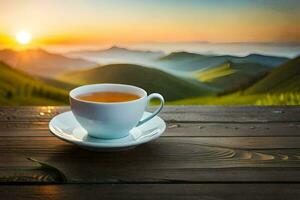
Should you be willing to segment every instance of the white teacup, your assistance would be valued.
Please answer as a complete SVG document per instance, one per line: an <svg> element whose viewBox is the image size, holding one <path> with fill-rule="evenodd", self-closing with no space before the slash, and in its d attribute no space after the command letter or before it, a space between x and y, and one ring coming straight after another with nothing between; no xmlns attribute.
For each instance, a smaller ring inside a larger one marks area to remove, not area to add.
<svg viewBox="0 0 300 200"><path fill-rule="evenodd" d="M147 96L146 91L138 87L121 84L95 84L91 85L87 85L78 87L69 92L71 109L76 119L83 128L87 130L89 136L106 139L114 139L124 137L128 135L131 129L144 123L156 116L161 110L164 104L164 98L160 94L154 93ZM135 100L124 102L105 103L85 101L77 98L80 95L91 93L94 92L116 92L131 93L140 96L140 98ZM141 119L145 110L151 99L158 98L161 102L158 109L150 115L143 119Z"/></svg>

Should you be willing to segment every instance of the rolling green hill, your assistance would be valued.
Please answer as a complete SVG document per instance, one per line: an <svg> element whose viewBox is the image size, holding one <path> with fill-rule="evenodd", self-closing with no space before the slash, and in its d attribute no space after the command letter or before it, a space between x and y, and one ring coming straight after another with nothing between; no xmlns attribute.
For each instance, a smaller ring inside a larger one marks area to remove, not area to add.
<svg viewBox="0 0 300 200"><path fill-rule="evenodd" d="M60 105L68 103L68 94L66 90L57 88L44 83L42 81L35 79L12 68L0 61L0 105Z"/></svg>
<svg viewBox="0 0 300 200"><path fill-rule="evenodd" d="M173 52L166 56L162 57L161 58L157 60L156 64L161 67L167 70L174 70L179 71L190 72L209 67L214 66L226 61L226 59L220 59L222 60L216 59L210 59L213 57L204 55L186 52Z"/></svg>
<svg viewBox="0 0 300 200"><path fill-rule="evenodd" d="M55 87L58 88L65 90L68 90L69 91L77 87L78 87L78 85L62 81L55 79L48 78L35 76L34 78L38 79L38 80L42 81L42 82Z"/></svg>
<svg viewBox="0 0 300 200"><path fill-rule="evenodd" d="M237 72L236 71L234 68L233 68L231 63L230 62L226 62L222 64L215 67L200 71L194 74L199 81L204 82L211 83L220 78L227 77Z"/></svg>
<svg viewBox="0 0 300 200"><path fill-rule="evenodd" d="M266 76L260 80L244 91L238 92L231 94L215 97L208 97L188 98L178 101L170 102L170 104L179 105L183 104L188 105L300 105L300 56L299 56L291 60L274 69ZM220 66L220 67L210 72L209 71L204 74L202 78L208 81L214 81L215 78L218 78L218 73L220 77L227 73L232 74L232 70L228 70L228 66Z"/></svg>
<svg viewBox="0 0 300 200"><path fill-rule="evenodd" d="M212 93L208 88L202 87L198 84L186 81L156 69L144 67L143 66L128 64L112 64L88 70L83 70L65 73L58 78L63 81L68 81L74 84L81 84L104 83L118 83L135 85L140 87L144 89L149 93L156 92L160 93L164 96L166 100L175 100L195 96L199 96L208 95Z"/></svg>
<svg viewBox="0 0 300 200"><path fill-rule="evenodd" d="M169 104L174 105L300 105L300 93L298 92L288 92L268 94L246 94L242 92L237 92L235 93L221 96L209 97L203 97L189 98L171 102L169 102Z"/></svg>
<svg viewBox="0 0 300 200"><path fill-rule="evenodd" d="M270 67L254 63L235 63L228 61L220 65L210 68L206 70L201 70L195 73L195 78L202 82L203 82L213 87L219 88L222 92L230 92L244 89L263 76L269 71L270 71Z"/></svg>
<svg viewBox="0 0 300 200"><path fill-rule="evenodd" d="M185 99L179 100L177 101L169 102L169 104L174 105L255 105L258 100L262 98L266 95L244 95L238 92L236 93L230 94L222 96L206 97L187 98Z"/></svg>
<svg viewBox="0 0 300 200"><path fill-rule="evenodd" d="M284 57L269 56L257 54L252 54L242 57L226 55L203 55L194 53L184 52L173 52L166 56L160 58L156 62L160 67L171 70L187 71L191 72L199 70L207 69L221 64L228 61L241 64L244 63L254 63L271 67L269 68L276 67L289 59Z"/></svg>
<svg viewBox="0 0 300 200"><path fill-rule="evenodd" d="M246 94L267 93L274 93L295 92L300 92L300 56L297 57L283 64L279 67L275 69L267 76L255 84L245 91Z"/></svg>

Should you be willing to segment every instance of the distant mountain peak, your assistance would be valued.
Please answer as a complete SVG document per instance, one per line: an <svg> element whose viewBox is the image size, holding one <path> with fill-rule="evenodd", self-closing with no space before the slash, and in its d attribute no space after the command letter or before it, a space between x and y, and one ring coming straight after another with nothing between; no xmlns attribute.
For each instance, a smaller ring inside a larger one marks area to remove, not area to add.
<svg viewBox="0 0 300 200"><path fill-rule="evenodd" d="M70 52L66 53L67 56L77 58L81 58L95 62L96 62L102 65L106 64L127 63L134 64L148 65L155 60L160 58L160 57L165 55L164 52L160 51L154 51L138 49L133 49L114 45L108 48L95 50L82 50Z"/></svg>
<svg viewBox="0 0 300 200"><path fill-rule="evenodd" d="M198 54L184 51L176 51L178 52L173 52L168 55L172 56L185 55L200 55Z"/></svg>
<svg viewBox="0 0 300 200"><path fill-rule="evenodd" d="M105 50L130 50L128 49L123 47L119 47L119 46L114 45L109 48Z"/></svg>
<svg viewBox="0 0 300 200"><path fill-rule="evenodd" d="M40 48L34 49L28 49L20 51L10 50L0 50L0 60L1 60L14 68L25 72L32 75L36 75L46 77L53 77L62 72L63 71L67 71L72 69L76 69L90 67L95 65L97 63L77 58L70 58L60 54L51 53L45 50Z"/></svg>
<svg viewBox="0 0 300 200"><path fill-rule="evenodd" d="M247 56L244 56L249 58L250 57L267 57L267 55L264 55L256 53L250 53L252 54L248 54Z"/></svg>
<svg viewBox="0 0 300 200"><path fill-rule="evenodd" d="M254 53L250 53L252 54L248 54L248 55L244 57L249 58L257 58L270 57L278 59L286 59L287 62L288 58L283 56L279 56L269 55Z"/></svg>
<svg viewBox="0 0 300 200"><path fill-rule="evenodd" d="M160 60L164 60L177 59L190 59L196 57L202 57L203 55L195 53L188 52L184 51L179 51L175 52L172 52L169 54L160 58Z"/></svg>
<svg viewBox="0 0 300 200"><path fill-rule="evenodd" d="M116 51L126 52L141 53L164 53L160 51L142 50L144 49L134 49L122 47L115 45L111 46L111 47L107 49L101 50L99 50L103 52Z"/></svg>

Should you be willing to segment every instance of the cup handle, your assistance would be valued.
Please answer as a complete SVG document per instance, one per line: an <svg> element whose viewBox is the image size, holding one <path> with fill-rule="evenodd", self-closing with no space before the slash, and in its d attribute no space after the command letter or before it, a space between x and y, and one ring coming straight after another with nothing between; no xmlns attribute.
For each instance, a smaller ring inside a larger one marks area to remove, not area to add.
<svg viewBox="0 0 300 200"><path fill-rule="evenodd" d="M157 115L162 109L164 105L164 101L165 103L163 96L157 93L153 93L151 94L146 98L148 99L147 102L149 103L147 103L149 106L150 101L155 98L160 100L160 104L159 108L158 108L150 115L143 119L138 122L137 126L139 126L143 124L151 119Z"/></svg>

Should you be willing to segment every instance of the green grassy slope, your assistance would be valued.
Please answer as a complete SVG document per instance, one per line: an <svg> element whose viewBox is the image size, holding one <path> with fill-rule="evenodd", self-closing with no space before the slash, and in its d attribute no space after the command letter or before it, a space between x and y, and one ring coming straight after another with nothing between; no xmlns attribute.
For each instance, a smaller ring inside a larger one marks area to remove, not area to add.
<svg viewBox="0 0 300 200"><path fill-rule="evenodd" d="M167 104L174 105L300 105L300 93L298 92L274 93L276 94L246 94L239 92L236 93L222 96L208 97L204 97L190 98L176 101L170 102Z"/></svg>
<svg viewBox="0 0 300 200"><path fill-rule="evenodd" d="M227 62L212 68L195 73L195 76L199 81L204 82L210 83L217 79L221 78L225 76L228 76L235 73L236 71L236 70L232 68L230 63Z"/></svg>
<svg viewBox="0 0 300 200"><path fill-rule="evenodd" d="M248 95L246 96L242 94L238 93L233 93L235 94L231 94L222 96L204 97L188 98L176 101L170 102L168 103L171 105L255 105L258 99L262 98L265 96L263 95Z"/></svg>
<svg viewBox="0 0 300 200"><path fill-rule="evenodd" d="M157 64L165 69L173 70L186 71L193 71L205 69L216 66L228 61L235 63L255 63L266 66L272 67L276 67L281 64L287 61L289 58L282 57L270 56L255 54L251 54L247 56L242 57L226 55L219 56L217 55L203 55L194 53L184 52L174 52L157 60Z"/></svg>
<svg viewBox="0 0 300 200"><path fill-rule="evenodd" d="M177 101L171 102L169 104L178 105L184 104L187 105L300 105L300 56L291 60L286 63L275 69L264 78L259 81L244 91L222 96L208 97L189 98ZM213 75L208 74L210 79ZM224 65L222 69L220 71L224 70Z"/></svg>
<svg viewBox="0 0 300 200"><path fill-rule="evenodd" d="M297 57L283 64L279 67L275 69L267 76L255 84L245 91L246 94L265 93L272 93L293 92L300 92L300 56Z"/></svg>
<svg viewBox="0 0 300 200"><path fill-rule="evenodd" d="M35 76L36 79L40 80L44 83L48 84L57 88L63 89L64 90L68 90L68 91L73 89L77 87L78 87L78 85L63 81L58 80L56 79L41 77Z"/></svg>
<svg viewBox="0 0 300 200"><path fill-rule="evenodd" d="M1 62L0 63L0 105L60 105L68 103L68 94L66 90L61 89L51 86L18 71Z"/></svg>
<svg viewBox="0 0 300 200"><path fill-rule="evenodd" d="M194 96L198 96L209 95L211 92L208 88L201 87L197 84L192 83L176 77L162 71L155 69L144 67L138 65L124 64L112 64L88 70L76 71L63 74L59 78L64 81L68 81L74 84L80 84L103 83L118 83L135 85L145 89L148 93L157 92L163 94L166 100L175 100Z"/></svg>
<svg viewBox="0 0 300 200"><path fill-rule="evenodd" d="M250 85L254 82L259 78L265 75L270 69L270 67L254 63L234 63L229 61L217 66L209 68L210 69L200 71L194 74L198 80L207 84L210 86L218 88L224 92L230 92L244 89Z"/></svg>

